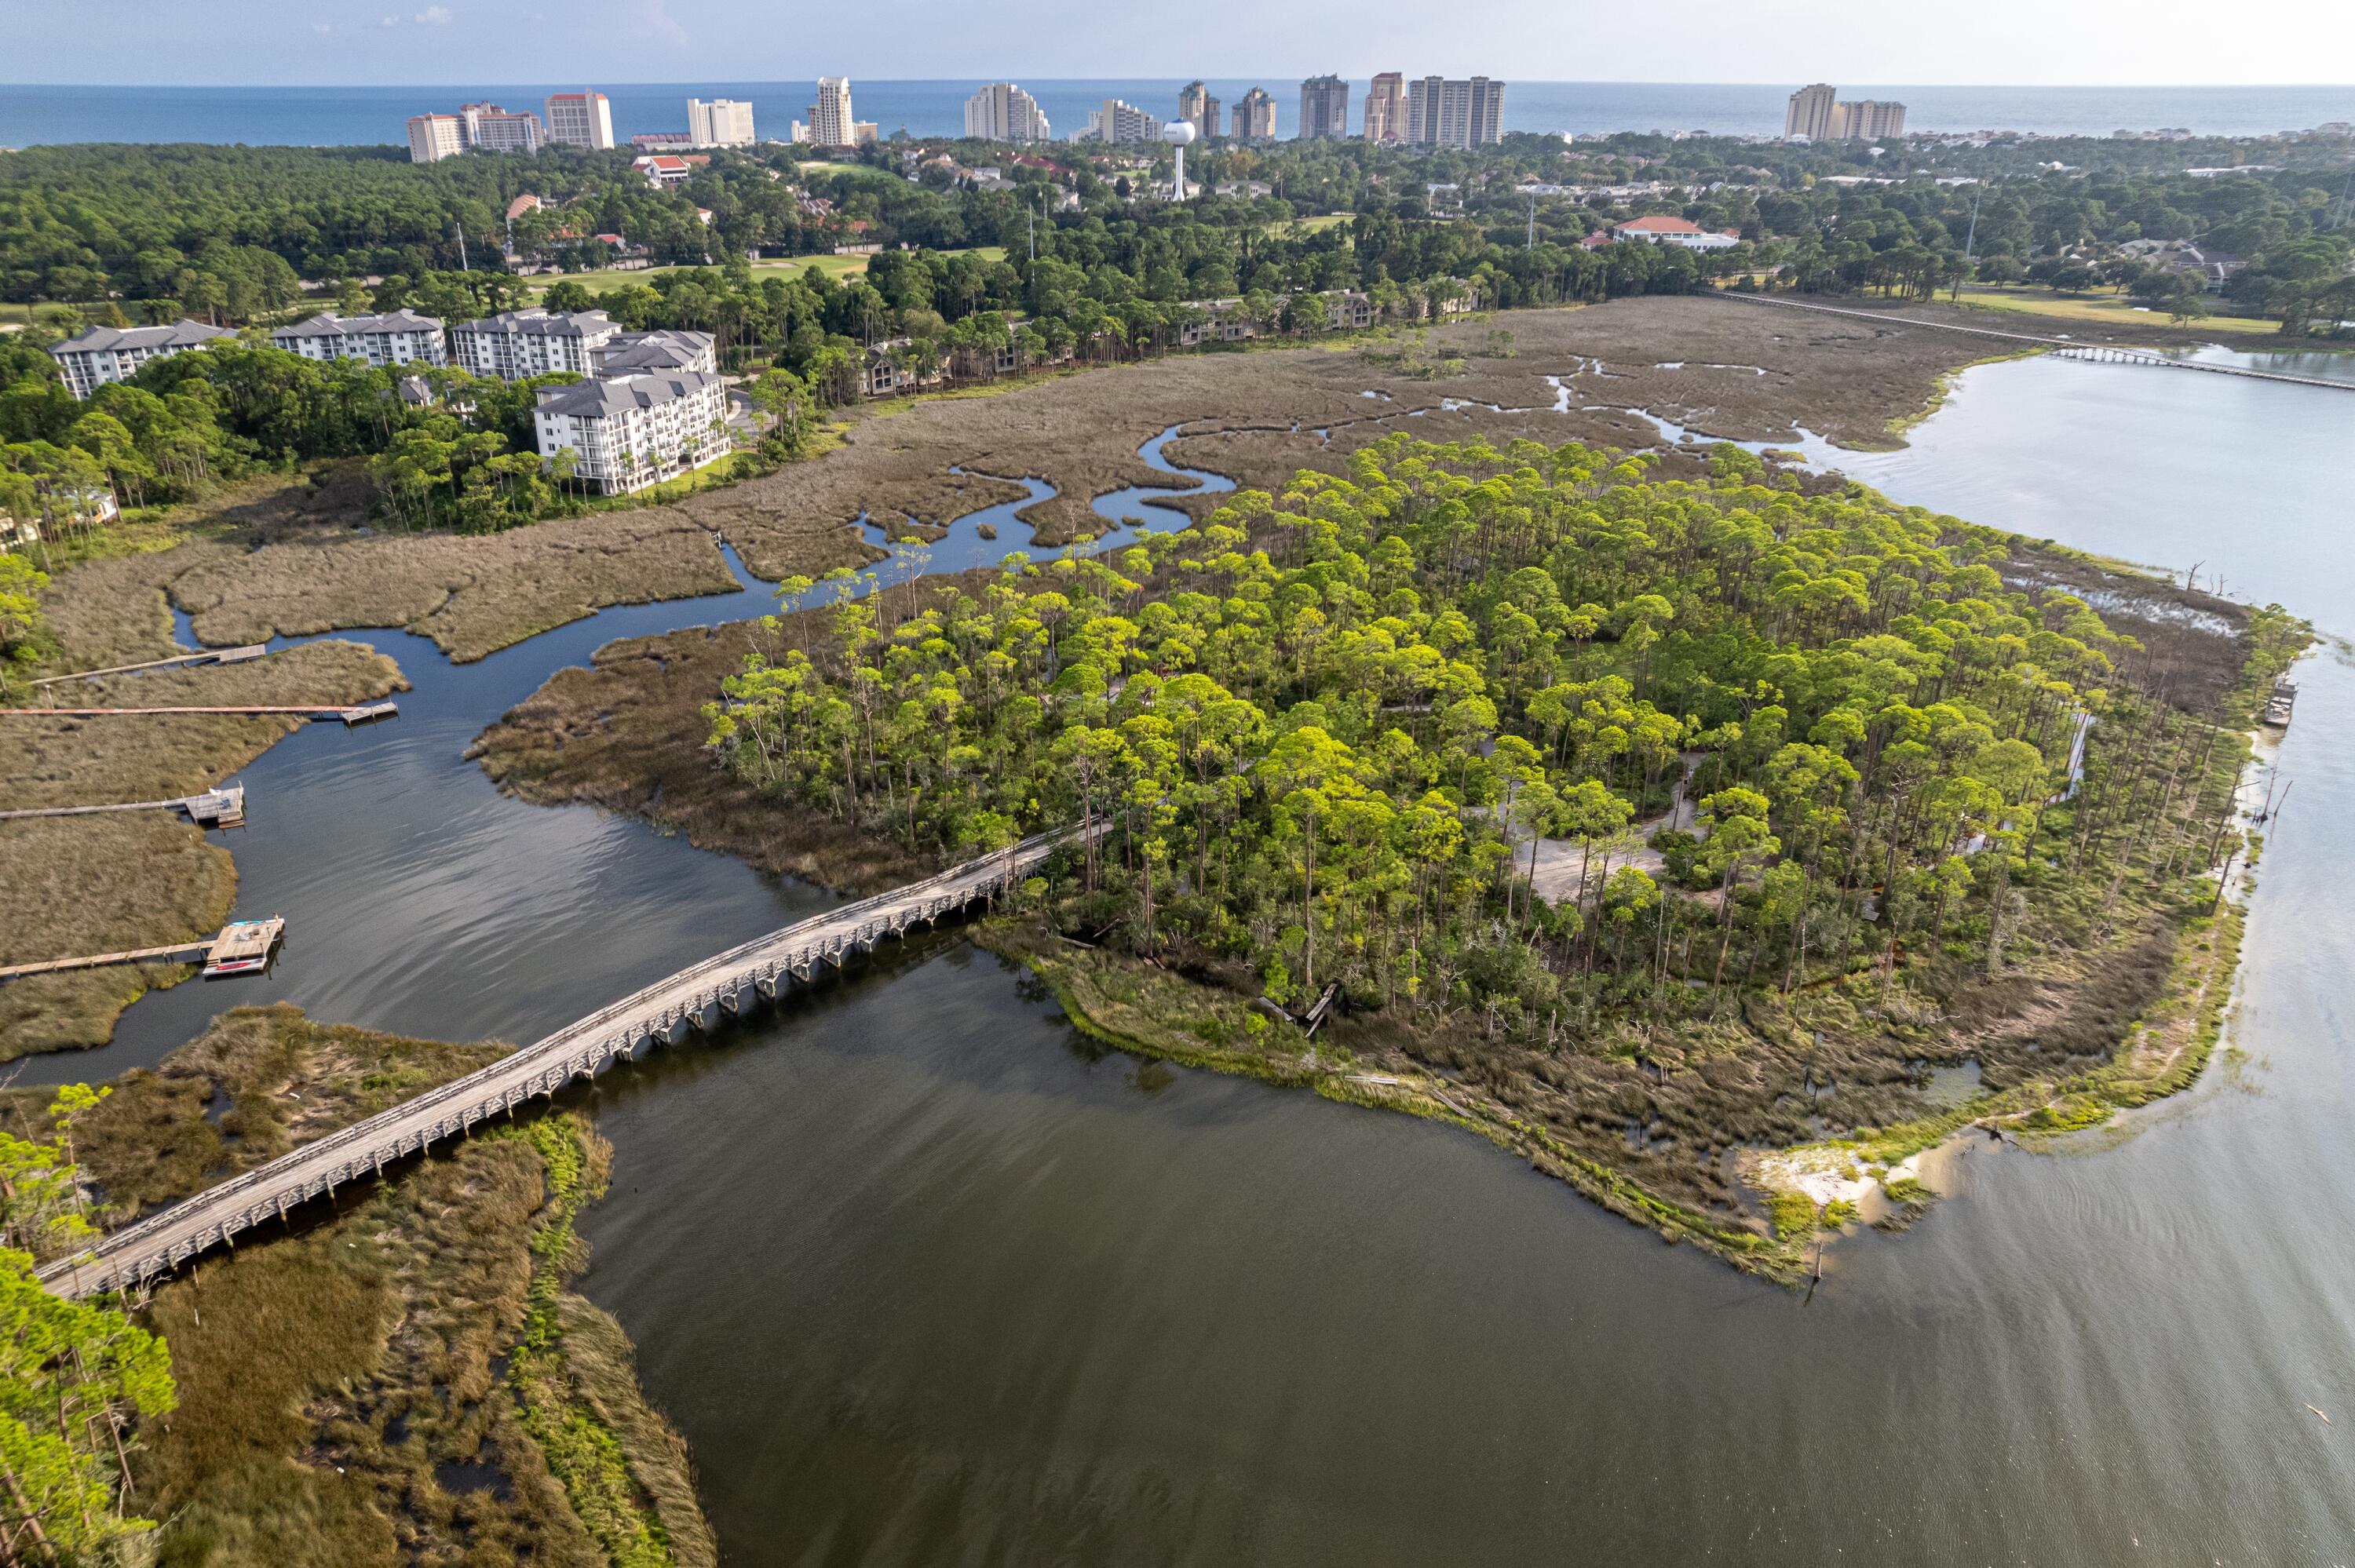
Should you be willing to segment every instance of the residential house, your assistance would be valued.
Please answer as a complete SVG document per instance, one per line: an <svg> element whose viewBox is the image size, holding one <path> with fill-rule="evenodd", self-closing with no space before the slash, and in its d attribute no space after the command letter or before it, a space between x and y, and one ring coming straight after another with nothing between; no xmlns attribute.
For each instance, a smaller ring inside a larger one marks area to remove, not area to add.
<svg viewBox="0 0 2355 1568"><path fill-rule="evenodd" d="M1651 243L1670 245L1692 250L1706 251L1729 249L1742 242L1737 232L1706 230L1683 218L1666 216L1647 216L1612 226L1611 233L1615 240L1639 240Z"/></svg>

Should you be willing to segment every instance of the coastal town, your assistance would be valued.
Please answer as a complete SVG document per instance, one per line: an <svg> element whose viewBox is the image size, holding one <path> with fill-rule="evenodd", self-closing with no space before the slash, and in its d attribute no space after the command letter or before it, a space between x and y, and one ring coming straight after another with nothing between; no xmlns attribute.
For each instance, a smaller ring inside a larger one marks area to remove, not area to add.
<svg viewBox="0 0 2355 1568"><path fill-rule="evenodd" d="M2355 1160L2339 1133L2346 839L2336 611L2355 361L2355 99L2338 89L1952 88L1971 48L1892 16L1874 48L1744 40L1775 85L1589 83L1558 28L1506 49L1444 17L1385 24L1354 71L1332 32L1248 39L1243 74L1082 76L1116 20L1011 14L1022 52L950 60L1021 80L890 75L970 26L922 0L879 56L831 17L657 5L548 38L529 87L468 69L527 24L453 5L263 20L222 0L268 85L0 94L0 1290L18 1328L0 1376L0 1568L717 1568L720 1563L1925 1562L2301 1561L2355 1530L2341 1478ZM216 76L244 67L181 19L154 25Z"/></svg>

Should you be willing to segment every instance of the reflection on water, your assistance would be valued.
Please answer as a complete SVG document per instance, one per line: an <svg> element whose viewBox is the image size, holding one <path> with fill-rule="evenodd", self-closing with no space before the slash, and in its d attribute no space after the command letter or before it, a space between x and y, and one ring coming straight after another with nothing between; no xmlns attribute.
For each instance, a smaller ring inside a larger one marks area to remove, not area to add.
<svg viewBox="0 0 2355 1568"><path fill-rule="evenodd" d="M731 1563L2275 1563L2355 1562L2355 1161L2343 979L2355 966L2344 891L2355 873L2355 770L2345 745L2355 681L2328 662L2307 673L2282 767L2300 782L2268 856L2249 938L2239 1070L2132 1120L2137 1135L2083 1160L1976 1147L1949 1162L1955 1194L1906 1235L1846 1242L1810 1303L1628 1227L1470 1138L1433 1126L1177 1069L1146 1094L1131 1062L1090 1052L1017 977L946 938L734 1037L600 1082L601 1125L618 1147L616 1192L587 1218L598 1261L584 1285L637 1339L647 1388L687 1434ZM1907 452L1861 460L1896 496L2094 548L2222 565L2237 589L2339 617L2355 573L2345 523L2355 397L2126 367L2028 362L1976 369Z"/></svg>

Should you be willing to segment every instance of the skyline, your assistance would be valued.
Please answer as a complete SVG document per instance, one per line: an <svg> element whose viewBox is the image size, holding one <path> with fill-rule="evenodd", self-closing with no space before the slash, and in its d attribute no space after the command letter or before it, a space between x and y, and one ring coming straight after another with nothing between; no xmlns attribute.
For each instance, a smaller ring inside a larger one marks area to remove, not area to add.
<svg viewBox="0 0 2355 1568"><path fill-rule="evenodd" d="M538 0L312 0L301 5L242 0L194 8L148 0L102 0L97 8L40 7L14 21L8 86L86 82L94 31L109 38L105 84L170 86L434 86L480 81L486 58L529 59L533 78L622 77L692 84L724 59L730 77L783 81L833 74L895 80L1083 79L1158 76L1178 62L1158 14L1115 12L1067 0L1028 0L1007 24L976 38L967 10L941 0L905 0L885 37L850 14L815 9L782 37L772 15L744 0L584 0L558 10ZM1404 0L1306 0L1252 16L1246 42L1220 37L1183 60L1188 74L1299 79L1329 71L1359 79L1388 69L1464 77L1510 61L1495 74L1544 81L1657 82L1664 57L1682 82L1733 85L1835 79L1945 86L2340 86L2281 80L2282 39L2296 38L2299 60L2355 58L2355 8L2313 0L2249 0L2229 31L2158 26L2137 0L1989 0L1958 27L1946 17L1843 0L1810 0L1773 27L1735 0L1704 0L1671 17L1603 10L1567 22L1544 0L1495 0L1440 15Z"/></svg>

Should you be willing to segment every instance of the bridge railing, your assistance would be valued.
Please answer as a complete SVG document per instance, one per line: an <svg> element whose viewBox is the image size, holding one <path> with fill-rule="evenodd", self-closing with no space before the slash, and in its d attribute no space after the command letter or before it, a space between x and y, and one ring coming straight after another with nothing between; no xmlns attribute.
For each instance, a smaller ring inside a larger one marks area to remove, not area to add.
<svg viewBox="0 0 2355 1568"><path fill-rule="evenodd" d="M71 1295L164 1271L228 1234L363 1173L367 1167L463 1130L485 1115L557 1087L630 1051L638 1037L713 1003L760 977L773 977L822 953L851 951L981 896L1039 862L1070 832L1043 832L912 885L844 905L738 946L657 981L507 1055L218 1184L38 1271L43 1282ZM226 1210L216 1222L189 1229L200 1217ZM420 1116L443 1112L421 1127ZM231 1208L241 1196L256 1201Z"/></svg>

